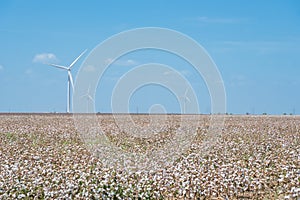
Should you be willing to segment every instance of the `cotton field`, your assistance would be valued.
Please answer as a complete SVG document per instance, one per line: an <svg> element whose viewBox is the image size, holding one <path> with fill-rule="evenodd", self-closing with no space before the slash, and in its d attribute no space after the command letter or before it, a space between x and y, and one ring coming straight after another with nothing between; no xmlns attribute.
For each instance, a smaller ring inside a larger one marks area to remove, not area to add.
<svg viewBox="0 0 300 200"><path fill-rule="evenodd" d="M156 121L151 125L153 135L145 138L142 133L143 127L132 137L133 132L138 130L126 125L133 122L126 121L132 116L133 121L141 127L151 123L151 115L140 115L126 116L123 121L118 120L117 127L113 115L97 115L98 121L107 138L122 151L129 152L138 152L142 154L163 146L165 140L174 137L174 131L181 129L182 135L186 132L194 133L194 137L188 149L166 167L143 170L128 171L117 164L107 165L103 163L103 158L94 153L82 139L82 135L77 128L72 115L52 114L1 114L0 122L0 199L219 199L300 199L300 116L224 116L224 126L220 127L218 137L209 149L204 154L201 150L201 144L207 139L210 123L210 116L200 115L193 118L198 123L191 122L188 128L180 128L180 119L192 117L190 116L167 115L167 128L159 129L159 118L164 116L155 116ZM119 126L126 130L120 131Z"/></svg>

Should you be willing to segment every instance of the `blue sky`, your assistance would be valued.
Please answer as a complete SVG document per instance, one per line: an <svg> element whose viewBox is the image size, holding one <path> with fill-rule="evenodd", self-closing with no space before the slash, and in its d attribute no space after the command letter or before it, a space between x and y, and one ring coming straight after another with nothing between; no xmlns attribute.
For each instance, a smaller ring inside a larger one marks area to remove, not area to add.
<svg viewBox="0 0 300 200"><path fill-rule="evenodd" d="M68 66L85 48L90 51L107 38L122 31L134 28L147 27L160 27L172 29L179 31L193 38L206 49L218 67L224 81L227 97L227 112L232 113L263 113L278 114L295 112L300 114L300 2L296 0L237 1L161 1L157 0L147 1L62 1L58 0L48 1L28 1L2 0L0 6L0 112L64 112L66 105L66 88L67 74L60 70L41 64L46 61ZM201 77L195 77L194 72L189 65L176 56L161 52L149 51L131 53L117 60L107 73L106 78L98 86L96 97L96 111L110 112L110 97L111 91L118 78L136 65L151 62L159 62L169 64L183 73L197 91L197 97L201 100L200 111L209 113L210 107L209 95ZM178 112L178 102L167 90L154 86L148 86L135 93L130 100L130 111L135 112L138 106L139 112L147 112L152 104L163 104L168 112ZM73 74L74 78L84 58L74 66Z"/></svg>

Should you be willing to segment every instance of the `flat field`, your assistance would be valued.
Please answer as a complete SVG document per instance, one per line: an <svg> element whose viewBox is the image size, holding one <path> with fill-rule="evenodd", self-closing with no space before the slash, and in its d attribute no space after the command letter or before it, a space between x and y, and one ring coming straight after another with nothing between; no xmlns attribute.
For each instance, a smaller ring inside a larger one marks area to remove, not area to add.
<svg viewBox="0 0 300 200"><path fill-rule="evenodd" d="M128 172L121 168L117 168L104 166L100 158L89 152L74 125L73 116L60 114L1 114L0 119L0 199L142 199L300 199L300 116L224 116L225 120L224 126L220 131L220 136L214 145L207 154L198 154L197 147L202 143L209 128L209 116L199 115L199 123L197 127L191 125L191 131L197 133L190 148L172 165L160 170ZM125 151L147 151L157 144L161 135L162 140L172 136L172 131L180 127L178 123L178 116L168 116L172 123L168 131L157 132L158 139L144 141L140 139L127 140L124 144L123 134L115 134L118 130L113 126L114 120L112 115L98 115L99 120L107 135L115 144ZM142 124L149 124L149 115L134 115L134 122ZM128 123L125 119L124 124Z"/></svg>

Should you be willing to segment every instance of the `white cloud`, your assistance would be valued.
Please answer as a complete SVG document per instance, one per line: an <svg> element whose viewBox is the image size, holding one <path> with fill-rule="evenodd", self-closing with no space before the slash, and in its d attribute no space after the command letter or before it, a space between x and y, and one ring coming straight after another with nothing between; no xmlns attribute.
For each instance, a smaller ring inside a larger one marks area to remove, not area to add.
<svg viewBox="0 0 300 200"><path fill-rule="evenodd" d="M112 58L108 58L107 60L106 58L105 64L109 64L113 63L113 59Z"/></svg>
<svg viewBox="0 0 300 200"><path fill-rule="evenodd" d="M191 74L192 73L188 70L182 70L178 71L176 70L172 71L170 70L171 71L166 71L162 74L167 75L179 75L183 76L181 75L186 76L190 76Z"/></svg>
<svg viewBox="0 0 300 200"><path fill-rule="evenodd" d="M4 69L3 65L0 65L0 71L4 70Z"/></svg>
<svg viewBox="0 0 300 200"><path fill-rule="evenodd" d="M58 60L55 54L51 53L42 53L40 54L36 54L33 59L33 62L36 63L42 63L53 62L57 62Z"/></svg>
<svg viewBox="0 0 300 200"><path fill-rule="evenodd" d="M171 75L175 73L172 71L166 71L162 74L167 75Z"/></svg>
<svg viewBox="0 0 300 200"><path fill-rule="evenodd" d="M127 59L129 60L121 61L121 63L119 65L123 64L125 66L136 65L139 63L136 61L131 59Z"/></svg>
<svg viewBox="0 0 300 200"><path fill-rule="evenodd" d="M120 59L118 59L114 61L113 59L109 58L106 60L106 64L112 64L120 66L130 66L137 65L140 63L136 61L131 59L124 60Z"/></svg>
<svg viewBox="0 0 300 200"><path fill-rule="evenodd" d="M87 65L89 66L84 67L84 71L90 72L94 72L96 69L96 67L92 65Z"/></svg>

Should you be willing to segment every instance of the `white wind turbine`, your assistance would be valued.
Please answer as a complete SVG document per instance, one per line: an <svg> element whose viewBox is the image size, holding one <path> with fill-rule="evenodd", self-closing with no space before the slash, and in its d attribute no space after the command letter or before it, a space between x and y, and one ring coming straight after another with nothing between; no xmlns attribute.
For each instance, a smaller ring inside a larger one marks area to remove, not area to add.
<svg viewBox="0 0 300 200"><path fill-rule="evenodd" d="M80 97L84 98L85 97L87 101L87 113L89 113L89 102L94 102L94 100L90 93L90 86L89 86L86 94L85 94Z"/></svg>
<svg viewBox="0 0 300 200"><path fill-rule="evenodd" d="M87 50L83 51L69 66L63 66L54 64L46 63L49 65L62 69L67 70L68 74L67 91L67 113L70 113L71 97L71 86L73 91L74 91L74 87L73 80L72 76L71 71L72 68L79 59Z"/></svg>
<svg viewBox="0 0 300 200"><path fill-rule="evenodd" d="M187 97L188 89L189 88L187 88L184 94L184 96L182 96L183 102L183 113L186 114L186 105L187 101L190 102L191 102L189 98Z"/></svg>

